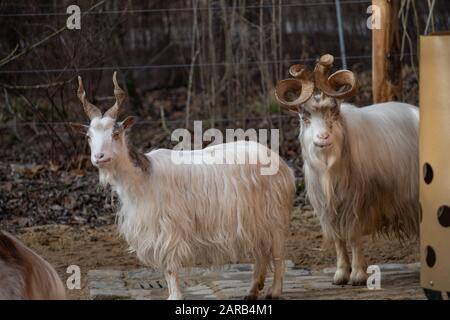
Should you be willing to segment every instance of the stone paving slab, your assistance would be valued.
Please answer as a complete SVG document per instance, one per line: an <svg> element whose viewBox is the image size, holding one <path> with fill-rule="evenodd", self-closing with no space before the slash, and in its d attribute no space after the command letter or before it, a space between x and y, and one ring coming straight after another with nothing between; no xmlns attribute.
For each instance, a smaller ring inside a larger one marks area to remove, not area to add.
<svg viewBox="0 0 450 320"><path fill-rule="evenodd" d="M419 284L420 264L385 264L379 265L381 270L381 290L370 290L366 287L334 286L331 282L335 268L328 268L318 271L310 271L306 269L296 268L291 261L286 261L286 269L283 294L282 299L426 299ZM92 270L88 272L88 283L91 299L105 300L110 299L143 299L147 300L160 299L166 299L168 295L167 286L162 273L155 270L143 268L123 271L117 270ZM231 264L217 270L213 270L205 268L194 268L180 272L180 283L185 299L242 299L246 294L251 282L253 265L249 264ZM265 283L265 288L261 294L261 298L265 296L266 289L270 286L274 276L270 272Z"/></svg>

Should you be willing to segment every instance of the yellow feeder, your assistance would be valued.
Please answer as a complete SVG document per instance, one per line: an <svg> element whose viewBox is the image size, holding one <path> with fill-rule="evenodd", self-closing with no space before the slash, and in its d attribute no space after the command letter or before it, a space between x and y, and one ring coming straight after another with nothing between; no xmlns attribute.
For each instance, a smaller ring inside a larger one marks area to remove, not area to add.
<svg viewBox="0 0 450 320"><path fill-rule="evenodd" d="M441 292L450 292L450 33L441 33L420 37L420 165L422 169L420 175L420 192L421 214L420 236L421 264L421 284L429 298L442 298Z"/></svg>

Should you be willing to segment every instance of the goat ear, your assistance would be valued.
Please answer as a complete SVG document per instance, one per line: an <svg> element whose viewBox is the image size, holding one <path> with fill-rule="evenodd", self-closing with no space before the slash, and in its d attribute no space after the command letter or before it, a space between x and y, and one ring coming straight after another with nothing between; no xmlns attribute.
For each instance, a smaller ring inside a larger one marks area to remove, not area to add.
<svg viewBox="0 0 450 320"><path fill-rule="evenodd" d="M127 116L120 124L120 126L125 130L131 128L135 123L137 119L137 117L131 116Z"/></svg>
<svg viewBox="0 0 450 320"><path fill-rule="evenodd" d="M82 134L86 134L89 128L89 126L83 124L75 123L70 123L70 127L75 131Z"/></svg>

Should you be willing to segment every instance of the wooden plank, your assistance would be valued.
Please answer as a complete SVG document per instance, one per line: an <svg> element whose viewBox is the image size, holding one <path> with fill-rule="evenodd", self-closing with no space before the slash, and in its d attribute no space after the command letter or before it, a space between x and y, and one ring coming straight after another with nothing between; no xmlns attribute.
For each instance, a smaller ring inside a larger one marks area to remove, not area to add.
<svg viewBox="0 0 450 320"><path fill-rule="evenodd" d="M400 5L400 0L372 0L373 10L379 10L380 28L372 28L372 71L373 99L374 103L378 103L395 100L400 101L402 93L401 68L400 55L400 35L398 13Z"/></svg>

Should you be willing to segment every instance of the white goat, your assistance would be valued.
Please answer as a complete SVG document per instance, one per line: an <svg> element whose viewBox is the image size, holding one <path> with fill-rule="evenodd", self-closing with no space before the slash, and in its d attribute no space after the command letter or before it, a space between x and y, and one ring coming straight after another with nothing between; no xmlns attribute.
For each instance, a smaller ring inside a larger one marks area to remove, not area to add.
<svg viewBox="0 0 450 320"><path fill-rule="evenodd" d="M296 79L283 80L278 84L276 94L278 101L300 114L300 134L307 194L320 221L325 239L334 241L337 254L337 267L333 283L339 284L365 285L367 280L366 265L362 251L361 240L364 235L393 234L401 238L417 235L419 211L418 194L418 129L419 115L417 107L397 102L383 103L361 108L346 104L340 100L355 94L356 82L354 76L350 71L342 70L328 77L328 72L332 65L333 59L332 55L323 55L312 73L305 66L295 65L291 67L290 72ZM346 245L348 241L352 247L352 261L350 266ZM288 94L294 92L294 99L288 100Z"/></svg>
<svg viewBox="0 0 450 320"><path fill-rule="evenodd" d="M87 101L85 91L80 77L78 95L91 122L89 126L73 124L74 128L87 134L91 150L91 162L99 169L100 183L111 185L120 198L121 208L118 214L119 230L139 259L146 265L158 268L164 271L169 290L169 299L180 299L182 295L179 288L177 274L180 268L194 266L199 263L205 265L218 265L250 257L256 260L252 285L247 298L255 298L263 287L268 263L274 262L274 283L268 294L269 298L278 298L282 292L284 248L295 191L294 176L291 169L275 153L255 142L240 142L218 145L195 151L179 151L160 149L144 154L134 151L128 143L124 132L135 122L134 117L128 117L122 122L116 122L118 110L125 97L125 92L118 86L114 72L113 80L115 87L116 104L103 115L98 108ZM176 164L172 161L174 152L191 152L195 156L223 157L230 152L243 152L248 156L261 152L271 152L271 159L279 162L279 171L274 175L260 175L261 164Z"/></svg>
<svg viewBox="0 0 450 320"><path fill-rule="evenodd" d="M54 268L46 261L11 235L5 232L0 232L0 300L56 300L65 299L65 290L62 282Z"/></svg>

